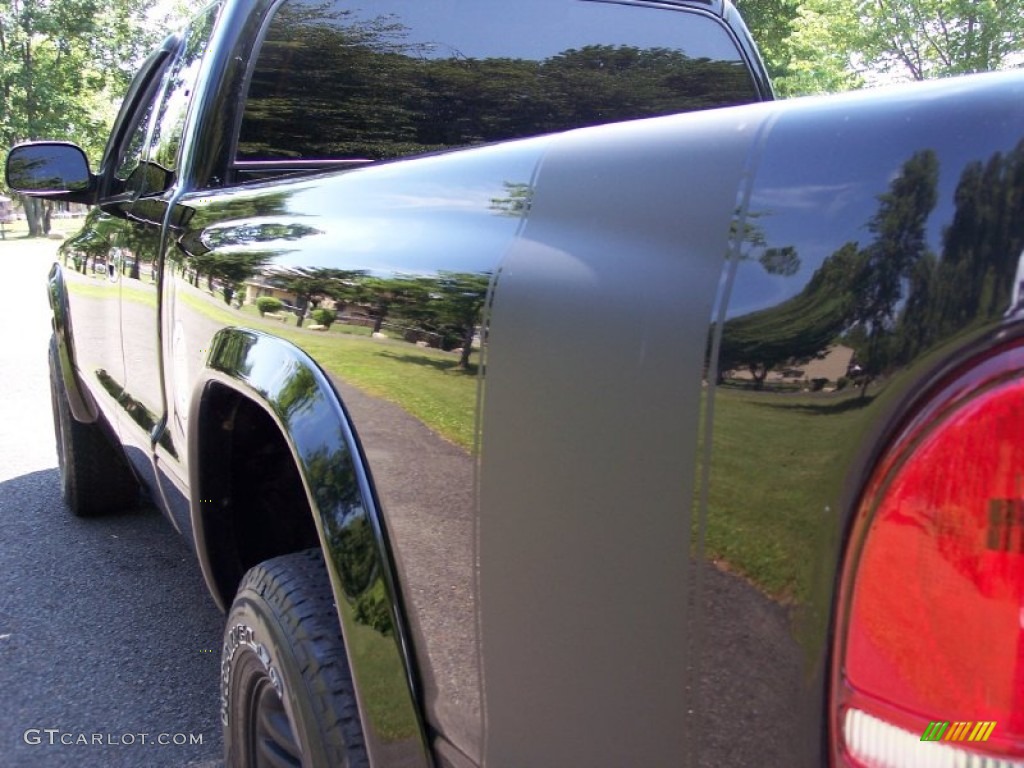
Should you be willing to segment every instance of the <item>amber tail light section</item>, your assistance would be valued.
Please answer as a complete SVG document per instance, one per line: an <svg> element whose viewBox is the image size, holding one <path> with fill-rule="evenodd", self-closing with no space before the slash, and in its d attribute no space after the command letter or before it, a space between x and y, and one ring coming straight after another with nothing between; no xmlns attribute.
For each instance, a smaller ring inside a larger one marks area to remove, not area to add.
<svg viewBox="0 0 1024 768"><path fill-rule="evenodd" d="M1024 352L1016 347L999 351L948 378L908 423L875 468L854 521L840 585L831 689L832 765L865 767L946 766L1024 766Z"/></svg>

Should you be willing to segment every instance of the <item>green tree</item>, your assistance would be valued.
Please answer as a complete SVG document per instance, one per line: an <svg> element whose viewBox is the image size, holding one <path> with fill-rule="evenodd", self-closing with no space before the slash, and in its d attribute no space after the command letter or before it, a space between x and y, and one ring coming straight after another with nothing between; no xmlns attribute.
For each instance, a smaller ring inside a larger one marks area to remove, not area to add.
<svg viewBox="0 0 1024 768"><path fill-rule="evenodd" d="M321 325L328 328L334 323L337 318L337 314L334 310L323 308L319 308L314 310L310 313L314 323Z"/></svg>
<svg viewBox="0 0 1024 768"><path fill-rule="evenodd" d="M103 3L93 0L0 0L0 94L5 108L0 114L0 136L7 145L27 139L73 136L97 159L107 137L108 128L122 95L142 58L154 45L158 34L142 27L142 19L155 0L113 0Z"/></svg>
<svg viewBox="0 0 1024 768"><path fill-rule="evenodd" d="M248 252L212 251L207 253L196 255L193 260L197 278L200 273L207 275L208 286L212 288L212 284L215 279L220 281L224 304L230 304L234 295L245 282L260 271L275 255L273 252L252 251Z"/></svg>
<svg viewBox="0 0 1024 768"><path fill-rule="evenodd" d="M786 66L777 73L776 87L782 95L829 92L859 87L867 82L913 80L993 70L1020 64L1020 41L1024 35L1024 0L823 0L802 0L792 22L792 29L782 48Z"/></svg>
<svg viewBox="0 0 1024 768"><path fill-rule="evenodd" d="M453 147L504 140L598 124L747 102L753 97L748 73L744 63L689 57L677 49L606 45L590 45L569 49L540 60L508 57L473 58L458 52L440 59L432 47L410 41L409 31L390 15L364 19L356 9L340 9L317 0L302 0L283 6L270 24L252 80L240 130L239 157L257 160L292 157L383 159ZM296 143L292 128L299 117L305 126L301 142ZM281 72L302 73L282 82Z"/></svg>
<svg viewBox="0 0 1024 768"><path fill-rule="evenodd" d="M277 274L272 281L282 288L296 294L298 306L296 326L301 327L309 311L317 308L325 298L340 298L349 294L352 289L352 282L364 274L357 270L343 270L331 268L313 268L311 269L298 269L286 274Z"/></svg>
<svg viewBox="0 0 1024 768"><path fill-rule="evenodd" d="M437 315L444 332L457 338L461 351L458 368L468 369L474 336L481 319L481 314L490 282L490 273L451 273L445 272L438 277L435 302L438 306Z"/></svg>
<svg viewBox="0 0 1024 768"><path fill-rule="evenodd" d="M380 333L387 318L394 312L399 312L408 305L415 306L422 302L426 288L422 282L406 277L384 278L368 276L357 281L346 294L354 303L366 306L374 320L373 333Z"/></svg>
<svg viewBox="0 0 1024 768"><path fill-rule="evenodd" d="M1024 144L1023 140L1012 151L995 153L987 161L968 163L959 178L955 194L956 210L951 225L944 231L942 259L924 259L909 277L909 296L898 326L900 362L909 362L916 354L955 334L991 321L1011 310L1019 310L1020 294L1018 270L1024 245L1024 220L1020 215L1020 190L1024 181Z"/></svg>
<svg viewBox="0 0 1024 768"><path fill-rule="evenodd" d="M729 370L745 367L750 372L756 388L761 389L768 373L777 366L787 362L798 364L823 354L849 322L854 301L852 279L859 256L855 243L849 243L825 260L802 291L792 298L774 307L734 318L724 323L719 358L719 377Z"/></svg>
<svg viewBox="0 0 1024 768"><path fill-rule="evenodd" d="M920 263L929 257L926 235L927 221L936 204L939 162L934 150L923 150L916 153L902 165L900 174L893 180L888 191L879 196L879 208L867 225L875 240L863 250L854 282L857 303L853 318L859 329L850 340L862 370L862 395L871 380L897 362L898 346L896 331L897 313L904 307L909 285L921 283Z"/></svg>
<svg viewBox="0 0 1024 768"><path fill-rule="evenodd" d="M281 310L284 306L283 302L275 297L267 296L261 296L256 299L255 303L261 317L268 313L275 313Z"/></svg>
<svg viewBox="0 0 1024 768"><path fill-rule="evenodd" d="M528 212L533 197L533 188L528 183L503 181L507 197L491 198L489 208L497 214L512 217L518 217Z"/></svg>
<svg viewBox="0 0 1024 768"><path fill-rule="evenodd" d="M90 154L94 162L99 158L120 99L138 63L156 39L156 35L141 28L141 18L155 0L113 0L103 3L96 0L0 0L0 121L0 140L5 148L27 140L72 137ZM31 236L44 234L44 204L34 200L25 201Z"/></svg>
<svg viewBox="0 0 1024 768"><path fill-rule="evenodd" d="M858 4L864 34L861 52L869 68L919 80L934 77L999 69L1010 63L1011 56L1020 51L1020 41L1024 35L1024 0L889 0L861 0Z"/></svg>
<svg viewBox="0 0 1024 768"><path fill-rule="evenodd" d="M789 71L791 53L790 48L790 38L794 30L794 24L800 5L799 0L736 0L736 5L756 42L772 79L776 81L786 76Z"/></svg>
<svg viewBox="0 0 1024 768"><path fill-rule="evenodd" d="M864 46L862 22L857 7L857 0L803 0L792 21L792 29L782 48L786 66L774 78L775 88L780 95L787 96L836 92L861 87L864 83L858 56Z"/></svg>

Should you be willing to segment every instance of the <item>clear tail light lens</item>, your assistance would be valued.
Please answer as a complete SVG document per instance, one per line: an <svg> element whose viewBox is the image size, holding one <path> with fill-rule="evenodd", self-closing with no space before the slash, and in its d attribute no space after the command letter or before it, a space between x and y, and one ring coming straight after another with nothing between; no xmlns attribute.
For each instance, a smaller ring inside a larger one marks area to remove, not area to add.
<svg viewBox="0 0 1024 768"><path fill-rule="evenodd" d="M833 762L845 766L1024 766L1024 414L1024 354L1011 349L988 359L945 387L912 421L877 467L855 519L841 585L834 660L832 702ZM922 740L931 723L951 723L929 729L930 740Z"/></svg>

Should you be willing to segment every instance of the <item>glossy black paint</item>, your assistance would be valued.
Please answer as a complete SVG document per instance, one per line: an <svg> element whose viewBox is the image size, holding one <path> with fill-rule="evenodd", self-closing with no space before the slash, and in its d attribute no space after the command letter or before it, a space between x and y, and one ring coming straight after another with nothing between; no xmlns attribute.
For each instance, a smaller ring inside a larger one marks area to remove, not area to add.
<svg viewBox="0 0 1024 768"><path fill-rule="evenodd" d="M484 297L489 275L522 224L516 214L536 164L548 141L540 139L315 178L248 185L225 194L191 193L179 199L173 213L181 223L177 249L164 264L165 295L175 324L165 329L171 370L168 433L175 444L207 419L186 413L203 397L193 385L214 362L202 350L218 351L212 337L228 318L297 340L315 340L316 332L296 330L295 323L309 323L305 307L285 316L292 330L284 332L279 321L261 320L195 288L193 277L199 269L223 280L248 281L250 291L269 285L310 302L343 296L354 306L370 301L382 326L389 301L429 303L432 290ZM473 603L455 603L449 589L458 584L460 597L472 581L472 538L454 531L442 558L430 529L455 517L472 520L472 498L455 500L449 488L434 488L430 480L417 480L420 494L411 499L406 474L424 472L471 489L473 466L471 456L458 447L447 471L437 474L445 442L433 435L417 436L418 420L350 390L343 371L332 370L336 387L348 386L343 400L363 438L384 512L365 533L391 531L392 545L383 537L376 547L389 556L376 567L382 574L395 567L405 608L395 631L402 655L388 663L411 678L423 677L435 727L448 734L478 732L479 702L475 643L467 639L475 636ZM361 338L361 343L379 346L382 366L421 349L411 344ZM337 421L323 415L302 424L320 431L306 440L337 442ZM357 682L380 675L372 665L364 667L364 655L354 650L349 656ZM424 562L455 570L434 581L409 575ZM277 387L276 364L260 366L252 386ZM200 454L191 448L180 465L166 464L168 473L195 472ZM195 499L209 497L209 484L194 476L188 484ZM424 440L426 454L411 454L400 440ZM443 639L434 628L454 624L461 629ZM194 502L193 528L200 532L202 511ZM461 738L461 749L471 749L479 735ZM296 435L297 426L284 423L288 435ZM338 539L325 537L328 553ZM315 499L317 486L311 478L308 486ZM459 359L445 354L445 367ZM337 524L324 522L323 530L335 530ZM471 408L476 388L467 390ZM337 254L347 254L342 269ZM367 594L377 594L376 580ZM369 656L381 658L379 646ZM364 606L364 617L376 613Z"/></svg>
<svg viewBox="0 0 1024 768"><path fill-rule="evenodd" d="M479 155L482 161L451 159L444 163L423 165L422 177L408 169L352 177L351 193L345 218L310 222L310 212L333 195L317 184L202 192L180 197L184 190L216 187L233 178L231 127L238 124L251 59L217 53L253 48L262 33L263 14L272 4L225 5L194 89L196 102L219 104L220 109L195 111L184 134L177 182L161 195L170 180L140 175L124 210L107 206L117 220L124 214L133 222L127 256L132 281L122 286L121 332L125 351L125 387L112 401L145 404L142 408L123 409L129 418L121 419L122 439L143 449L148 441L154 454L153 467L136 467L151 482L178 528L202 538L195 513L207 495L202 484L189 487L190 459L179 447L185 443L195 355L209 349L213 325L185 305L191 298L184 278L197 284L200 271L210 288L213 280L242 281L238 267L262 265L301 275L335 267L339 245L349 255L345 268L378 281L398 277L422 292L428 279L442 278L441 291L483 288L529 201L529 181L543 145ZM427 709L440 731L471 755L477 750L479 709L473 664L443 662L448 652L433 639L446 614L433 608L439 596L419 601L412 627L427 685ZM371 241L365 246L351 236L384 211L394 222L375 222L374 231L394 239L392 248ZM162 370L146 364L145 357L154 322L160 330ZM387 508L402 509L401 490L391 491L389 474L377 483ZM463 607L467 661L475 655L471 625L475 611L471 602ZM459 583L471 584L471 547L465 546L457 558ZM410 204L419 198L435 210L427 220ZM145 277L150 273L160 282L154 305ZM459 503L463 520L472 520L471 499ZM473 465L452 456L456 471L460 476ZM449 204L430 202L444 188ZM423 556L410 549L405 560L416 564ZM420 245L410 254L410 233L415 232ZM474 172L484 185L479 191L471 190ZM360 654L352 654L358 680ZM493 161L506 156L507 171ZM156 230L163 220L170 238ZM156 414L140 421L131 414ZM457 249L452 247L453 232L458 232ZM155 267L165 252L162 271ZM416 530L392 521L400 530ZM464 363L471 347L464 343ZM465 206L471 200L476 216ZM472 539L451 539L469 545ZM441 489L436 499L449 498ZM408 655L396 663L410 664ZM208 554L200 541L201 557Z"/></svg>
<svg viewBox="0 0 1024 768"><path fill-rule="evenodd" d="M777 114L766 129L741 219L712 327L720 351L710 370L714 407L707 485L710 492L697 551L731 572L738 572L788 608L794 678L789 701L780 695L774 721L750 697L745 704L727 699L729 686L749 687L751 680L706 680L702 693L707 714L724 707L763 726L749 731L751 745L771 728L785 728L787 750L804 750L800 765L826 761L826 699L834 591L851 517L877 458L937 382L967 359L1022 333L1016 307L1024 236L1019 210L1024 184L1024 89L1019 78L992 76L909 89L795 103ZM720 638L711 627L702 656L710 662Z"/></svg>
<svg viewBox="0 0 1024 768"><path fill-rule="evenodd" d="M908 89L639 121L390 162L310 176L288 159L253 169L235 156L255 49L274 3L225 2L200 65L194 30L169 41L137 82L99 173L108 195L66 246L50 285L59 335L100 412L115 424L130 458L176 526L194 542L213 594L225 605L247 563L229 535L236 522L274 520L274 541L257 543L261 553L322 543L330 565L371 752L376 764L528 764L646 760L649 764L814 766L828 762L828 702L836 587L853 511L879 454L950 370L1019 334L1024 181L1024 84L1019 75L966 79ZM263 477L224 480L233 450L283 444L270 458L297 471L301 483L255 512L244 509ZM729 4L621 2L632 12L690 12L724 32L751 67L756 94L771 95L755 52ZM455 416L432 413L445 394L402 389L422 369L459 388ZM132 154L140 114L153 115L155 141ZM340 315L334 330L312 327L312 310L331 307ZM253 305L269 293L289 305L266 318ZM184 120L180 148L160 120L168 114ZM238 422L246 415L273 428L246 434ZM176 69L181 44L193 46L191 64ZM185 111L175 89L191 90L197 107Z"/></svg>
<svg viewBox="0 0 1024 768"><path fill-rule="evenodd" d="M75 419L84 423L94 422L97 416L95 406L88 397L77 376L74 353L74 337L68 305L67 289L64 282L62 271L55 264L50 271L47 284L49 305L53 314L53 328L64 386L70 410Z"/></svg>
<svg viewBox="0 0 1024 768"><path fill-rule="evenodd" d="M262 333L228 327L212 337L205 370L198 379L192 405L189 453L192 457L205 456L198 424L219 414L210 413L208 391L219 386L233 389L271 415L286 440L302 479L328 565L346 638L360 635L362 642L350 644L350 663L357 674L372 663L376 678L372 683L394 693L385 700L376 700L363 717L367 753L379 761L400 759L404 765L429 765L426 736L416 704L418 691L402 602L392 568L393 554L362 454L348 419L331 384L315 363L292 345ZM193 498L192 527L204 572L212 584L214 567L208 559L204 517L215 514L212 499ZM385 710L390 721L400 721L400 738L392 731L383 734L371 714ZM196 461L190 483L193 490L208 486ZM205 448L210 466L217 463Z"/></svg>

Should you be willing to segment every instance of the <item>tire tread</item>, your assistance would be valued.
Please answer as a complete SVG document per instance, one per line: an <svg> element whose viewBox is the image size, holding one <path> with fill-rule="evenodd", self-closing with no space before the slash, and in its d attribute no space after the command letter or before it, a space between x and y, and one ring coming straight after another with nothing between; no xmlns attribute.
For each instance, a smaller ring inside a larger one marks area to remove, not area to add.
<svg viewBox="0 0 1024 768"><path fill-rule="evenodd" d="M319 549L311 549L268 560L250 569L242 580L238 594L255 593L272 611L275 619L290 638L290 647L316 717L329 764L359 768L369 765L363 741L363 735L333 595L322 554Z"/></svg>

